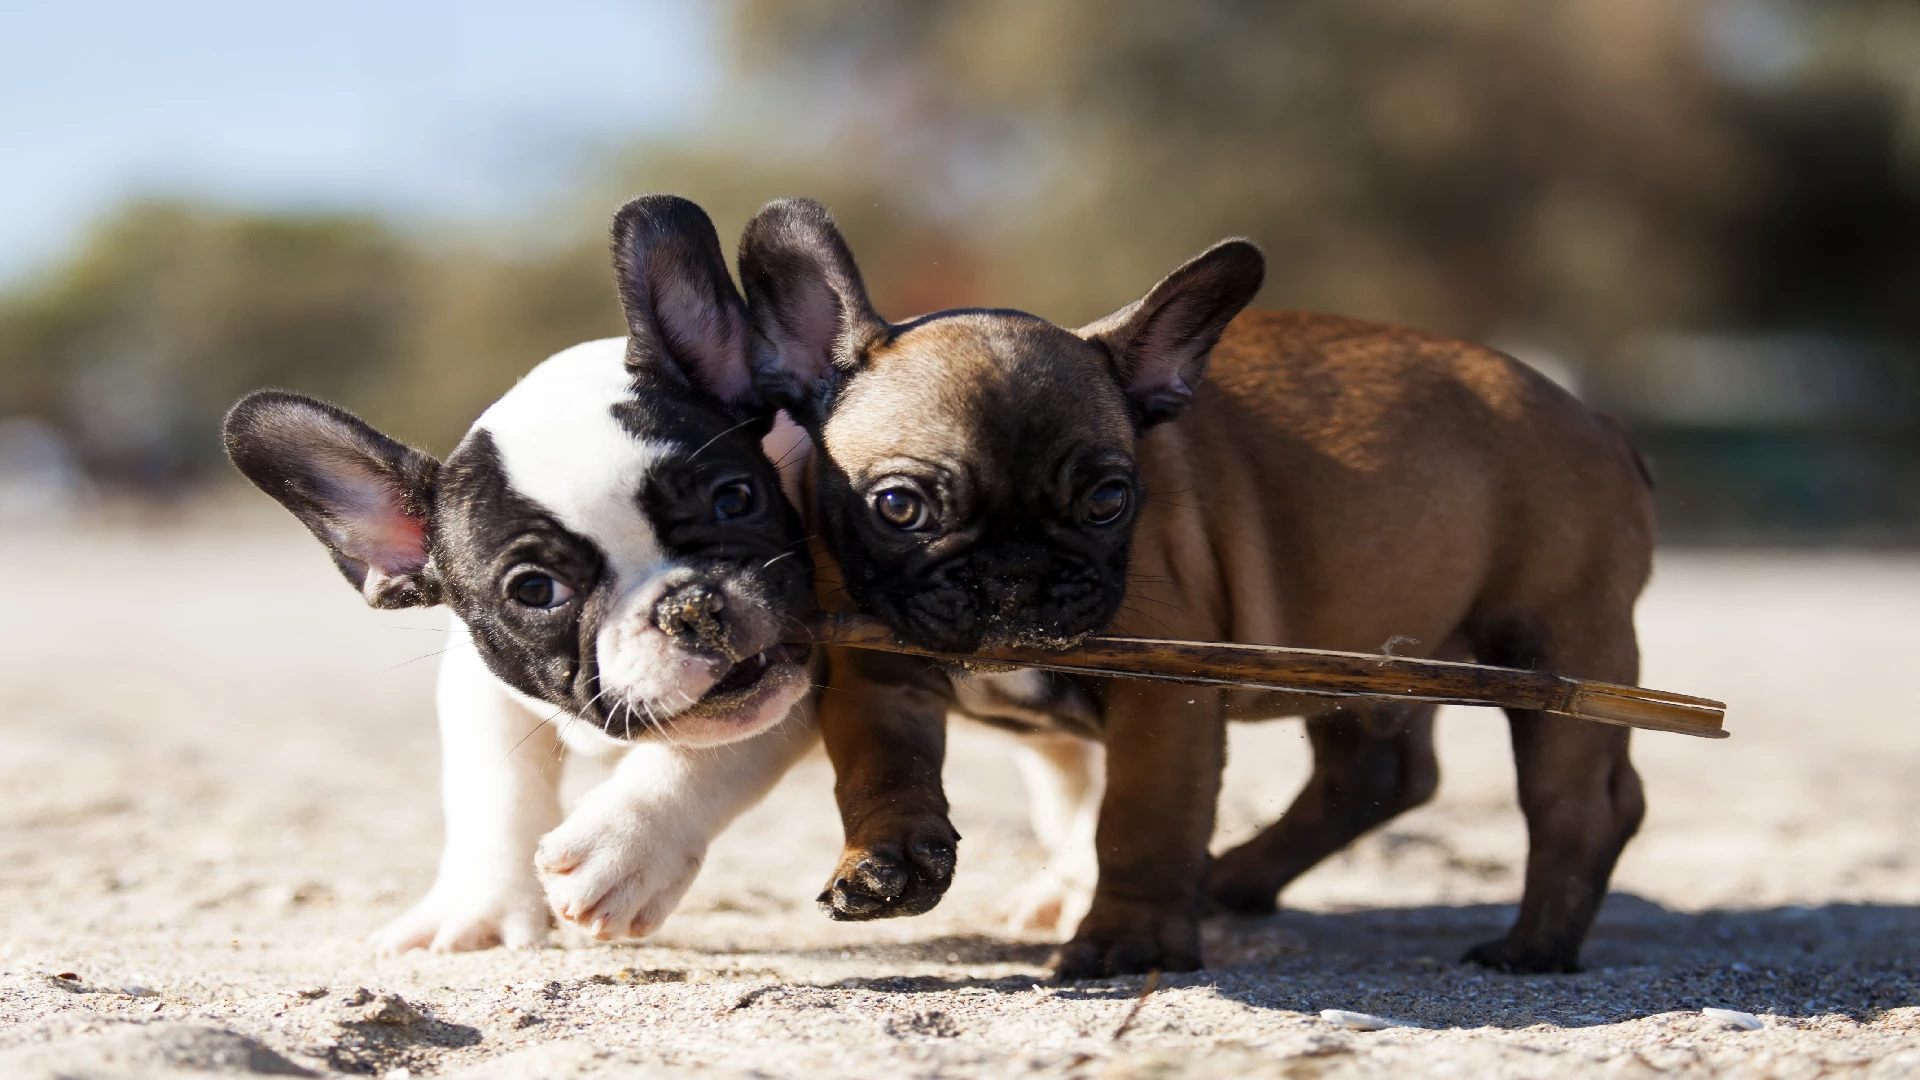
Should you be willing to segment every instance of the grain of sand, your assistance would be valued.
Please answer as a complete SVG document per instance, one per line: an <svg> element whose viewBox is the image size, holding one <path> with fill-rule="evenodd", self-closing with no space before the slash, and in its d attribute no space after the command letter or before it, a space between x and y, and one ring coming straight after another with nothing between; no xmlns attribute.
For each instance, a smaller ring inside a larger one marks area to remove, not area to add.
<svg viewBox="0 0 1920 1080"><path fill-rule="evenodd" d="M1635 738L1651 813L1623 859L1579 975L1511 978L1457 965L1457 955L1510 920L1525 849L1502 722L1492 713L1450 709L1441 717L1442 794L1299 881L1277 917L1208 924L1209 971L1165 977L1143 1002L1141 978L1060 986L1044 981L1048 939L1004 931L997 906L1040 861L1003 743L957 728L947 777L964 843L953 893L929 916L860 926L829 923L811 902L839 846L827 764L816 753L720 841L680 911L647 942L375 960L359 940L426 890L440 837L431 683L440 621L429 613L366 610L292 522L242 503L163 522L123 520L0 537L14 586L0 646L0 1077L25 1078L337 1073L498 1077L1498 1076L1920 1076L1920 726L1912 686L1920 644L1920 560L1910 556L1665 553L1640 614L1648 685L1726 698L1734 739L1717 743L1649 733ZM1305 775L1306 753L1297 722L1237 728L1219 835L1228 844L1277 814ZM1362 1033L1321 1019L1322 1009L1365 1012L1423 1024ZM1764 1026L1747 1032L1701 1015L1704 1006L1753 1012Z"/></svg>

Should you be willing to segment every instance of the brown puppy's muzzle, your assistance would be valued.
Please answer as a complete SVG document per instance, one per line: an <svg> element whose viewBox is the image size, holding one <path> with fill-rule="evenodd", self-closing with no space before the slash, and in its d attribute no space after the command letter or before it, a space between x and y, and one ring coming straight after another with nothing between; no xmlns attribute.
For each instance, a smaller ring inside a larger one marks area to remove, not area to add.
<svg viewBox="0 0 1920 1080"><path fill-rule="evenodd" d="M1041 595L1052 563L1045 551L1033 545L1018 545L975 557L972 575L976 590L988 612L1005 620L1014 621Z"/></svg>
<svg viewBox="0 0 1920 1080"><path fill-rule="evenodd" d="M869 611L887 621L902 638L918 646L948 652L969 652L985 645L1020 645L1063 650L1106 628L1124 598L1097 566L1085 560L1060 554L1038 544L1014 544L968 554L914 580L900 590L868 590L860 598Z"/></svg>

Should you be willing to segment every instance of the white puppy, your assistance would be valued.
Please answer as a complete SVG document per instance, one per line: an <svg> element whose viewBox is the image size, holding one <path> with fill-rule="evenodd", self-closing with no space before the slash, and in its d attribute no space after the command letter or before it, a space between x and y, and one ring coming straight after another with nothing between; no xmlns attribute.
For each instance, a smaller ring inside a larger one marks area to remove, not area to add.
<svg viewBox="0 0 1920 1080"><path fill-rule="evenodd" d="M263 390L239 402L226 420L226 446L237 468L306 523L373 607L445 606L454 613L438 686L447 841L438 877L427 897L373 939L382 952L540 945L548 936L548 910L600 937L641 936L659 926L690 884L714 835L776 782L814 739L808 649L781 644L812 606L810 570L799 522L761 445L775 418L752 397L746 364L746 318L709 219L690 201L648 195L626 204L613 221L614 265L630 336L578 345L544 362L484 413L444 463L386 437L342 409L297 394ZM561 821L557 758L561 748L611 761L612 772Z"/></svg>

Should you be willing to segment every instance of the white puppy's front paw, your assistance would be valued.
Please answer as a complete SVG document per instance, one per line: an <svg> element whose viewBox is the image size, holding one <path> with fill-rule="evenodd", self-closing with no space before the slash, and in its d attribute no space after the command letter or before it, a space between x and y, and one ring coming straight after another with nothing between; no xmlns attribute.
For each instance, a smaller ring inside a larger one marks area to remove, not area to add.
<svg viewBox="0 0 1920 1080"><path fill-rule="evenodd" d="M598 938L643 937L658 928L679 902L702 866L706 849L705 837L650 819L646 812L622 804L601 805L590 797L567 820L540 841L534 861L553 913Z"/></svg>
<svg viewBox="0 0 1920 1080"><path fill-rule="evenodd" d="M1032 877L1012 893L1006 906L1006 920L1010 928L1018 931L1055 930L1064 941L1075 929L1090 907L1094 890L1091 885L1068 880L1050 870L1043 870Z"/></svg>
<svg viewBox="0 0 1920 1080"><path fill-rule="evenodd" d="M392 956L415 948L440 953L471 951L501 946L518 949L542 947L547 941L551 920L536 883L529 874L523 887L489 885L442 879L407 912L369 937L369 942L380 956Z"/></svg>

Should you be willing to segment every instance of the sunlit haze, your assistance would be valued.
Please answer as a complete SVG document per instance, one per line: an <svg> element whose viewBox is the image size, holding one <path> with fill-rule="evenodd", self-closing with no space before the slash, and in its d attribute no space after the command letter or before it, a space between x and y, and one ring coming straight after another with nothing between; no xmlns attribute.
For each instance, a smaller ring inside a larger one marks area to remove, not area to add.
<svg viewBox="0 0 1920 1080"><path fill-rule="evenodd" d="M699 5L583 0L527 6L492 0L425 0L398 5L352 0L317 7L202 0L154 6L122 0L10 5L0 24L0 101L6 101L4 169L0 169L0 282L58 255L90 219L129 194L152 192L203 196L266 207L368 207L415 219L491 217L564 184L597 148L684 123L717 79L710 18Z"/></svg>

